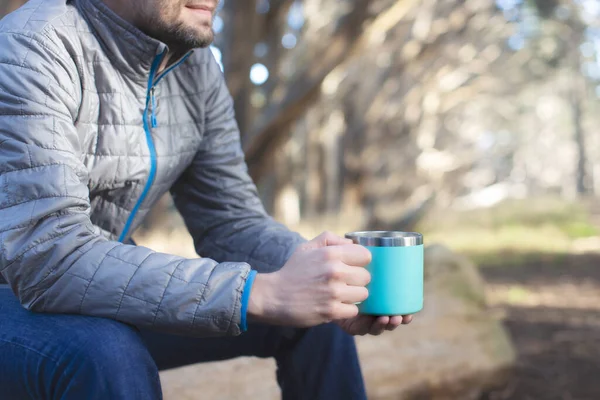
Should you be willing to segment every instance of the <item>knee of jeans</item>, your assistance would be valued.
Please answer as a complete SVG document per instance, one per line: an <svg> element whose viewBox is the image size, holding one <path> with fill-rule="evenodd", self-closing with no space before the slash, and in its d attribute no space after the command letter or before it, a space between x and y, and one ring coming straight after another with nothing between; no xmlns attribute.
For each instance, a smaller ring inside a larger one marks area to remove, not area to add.
<svg viewBox="0 0 600 400"><path fill-rule="evenodd" d="M159 373L152 358L138 333L128 325L112 320L100 318L86 318L86 323L73 327L73 338L70 338L68 363L70 367L97 370L106 374L115 375L125 372L130 373L139 369Z"/></svg>

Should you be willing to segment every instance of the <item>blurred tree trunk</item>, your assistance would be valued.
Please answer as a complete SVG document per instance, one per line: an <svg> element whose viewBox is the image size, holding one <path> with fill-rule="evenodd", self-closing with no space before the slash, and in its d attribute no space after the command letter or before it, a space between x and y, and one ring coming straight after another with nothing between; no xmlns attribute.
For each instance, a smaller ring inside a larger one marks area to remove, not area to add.
<svg viewBox="0 0 600 400"><path fill-rule="evenodd" d="M571 102L574 137L577 150L576 185L577 194L581 196L588 194L588 178L587 169L588 161L587 161L585 133L582 125L584 101L586 96L585 91L586 87L584 79L576 75L573 84Z"/></svg>
<svg viewBox="0 0 600 400"><path fill-rule="evenodd" d="M567 56L570 59L565 63L570 67L573 78L571 83L570 98L573 129L573 138L577 151L577 161L575 178L576 186L576 192L578 196L584 196L588 194L590 187L589 182L587 148L586 147L586 133L583 125L585 104L588 99L587 86L586 78L583 74L582 67L585 63L580 48L584 41L586 25L579 21L575 21L568 25L570 34L568 40L571 44Z"/></svg>
<svg viewBox="0 0 600 400"><path fill-rule="evenodd" d="M281 57L281 39L286 22L285 18L293 0L274 0L269 3L269 10L265 13L261 14L256 11L259 0L249 0L244 2L226 2L220 14L224 21L225 29L219 39L219 45L224 48L223 57L223 63L227 84L234 101L236 117L242 136L243 141L246 141L253 121L256 117L256 109L253 105L252 96L255 88L249 77L252 65L257 61L256 50L257 46L265 46L267 53L265 62L271 72L276 71ZM267 92L273 89L273 83L278 80L273 76L265 87Z"/></svg>
<svg viewBox="0 0 600 400"><path fill-rule="evenodd" d="M222 14L226 16L224 24L229 28L224 31L224 47L229 50L223 53L223 63L227 84L234 100L235 113L238 123L242 129L247 125L251 115L250 95L252 88L252 84L249 79L249 71L254 62L254 50L257 40L260 17L256 12L256 0L246 0L242 2L226 1Z"/></svg>

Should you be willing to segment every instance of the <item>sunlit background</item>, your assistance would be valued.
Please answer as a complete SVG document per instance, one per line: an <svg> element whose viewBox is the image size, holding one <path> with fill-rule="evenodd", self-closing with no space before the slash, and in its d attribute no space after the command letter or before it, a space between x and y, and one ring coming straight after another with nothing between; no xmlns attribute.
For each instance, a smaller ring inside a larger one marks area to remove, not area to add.
<svg viewBox="0 0 600 400"><path fill-rule="evenodd" d="M326 229L340 234L357 229L417 230L424 233L427 245L427 307L411 326L384 338L358 340L371 399L600 399L600 202L600 101L600 0L243 0L224 0L213 25L217 36L211 50L222 68L233 97L249 168L268 211L278 220L310 237ZM255 360L178 370L164 375L165 396L170 399L195 399L202 393L212 399L278 398L271 363ZM136 235L139 243L156 249L197 258L191 240L167 195ZM222 385L223 379L250 369L245 380ZM22 2L0 0L0 16Z"/></svg>

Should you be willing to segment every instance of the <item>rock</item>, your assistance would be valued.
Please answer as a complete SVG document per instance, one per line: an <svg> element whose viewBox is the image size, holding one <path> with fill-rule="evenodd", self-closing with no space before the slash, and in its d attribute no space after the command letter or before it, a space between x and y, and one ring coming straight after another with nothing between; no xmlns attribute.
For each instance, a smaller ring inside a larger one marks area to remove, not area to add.
<svg viewBox="0 0 600 400"><path fill-rule="evenodd" d="M594 252L600 252L600 237L596 236L588 237L575 239L572 244L572 249L570 250L574 253L579 254Z"/></svg>
<svg viewBox="0 0 600 400"><path fill-rule="evenodd" d="M468 260L439 245L426 247L425 257L426 269L425 309L415 317L412 324L378 337L359 337L357 342L370 399L476 399L485 387L502 384L515 360L515 351L506 333L494 314L487 309L485 303L484 284L475 266ZM273 361L248 358L242 358L230 361L192 366L160 373L166 400L217 399L278 399L280 395L275 380L275 366Z"/></svg>
<svg viewBox="0 0 600 400"><path fill-rule="evenodd" d="M234 360L201 364L161 372L164 400L193 400L204 399L217 400L258 399L263 400L280 399L280 391L275 380L275 361L255 358L243 357Z"/></svg>

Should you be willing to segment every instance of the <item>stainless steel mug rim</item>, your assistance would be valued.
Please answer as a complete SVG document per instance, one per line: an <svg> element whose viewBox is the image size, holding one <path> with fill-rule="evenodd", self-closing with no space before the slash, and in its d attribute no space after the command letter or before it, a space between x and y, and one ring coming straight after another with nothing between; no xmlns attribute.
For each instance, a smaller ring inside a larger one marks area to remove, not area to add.
<svg viewBox="0 0 600 400"><path fill-rule="evenodd" d="M423 238L422 234L414 232L386 231L363 231L361 232L356 232L346 233L345 237L354 241L354 242L363 246L380 247L404 247L422 245L423 243Z"/></svg>

